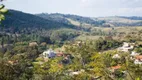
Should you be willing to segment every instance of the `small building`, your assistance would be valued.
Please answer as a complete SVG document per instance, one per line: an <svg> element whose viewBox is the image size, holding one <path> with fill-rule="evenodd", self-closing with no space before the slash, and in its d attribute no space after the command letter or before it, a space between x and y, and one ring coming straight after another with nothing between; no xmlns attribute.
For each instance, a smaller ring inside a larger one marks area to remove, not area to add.
<svg viewBox="0 0 142 80"><path fill-rule="evenodd" d="M115 72L115 71L120 69L122 67L119 65L115 66L112 66L110 70L111 72Z"/></svg>
<svg viewBox="0 0 142 80"><path fill-rule="evenodd" d="M135 52L136 51L132 51L131 54L131 56L138 56L140 54Z"/></svg>
<svg viewBox="0 0 142 80"><path fill-rule="evenodd" d="M76 72L71 71L70 74L71 76L76 75L78 75L86 71L83 69L79 70L81 71L74 71Z"/></svg>
<svg viewBox="0 0 142 80"><path fill-rule="evenodd" d="M122 58L118 55L120 54L114 54L116 55L112 56L113 59L117 59Z"/></svg>
<svg viewBox="0 0 142 80"><path fill-rule="evenodd" d="M42 54L44 58L54 58L56 55L56 53L51 49L44 51Z"/></svg>
<svg viewBox="0 0 142 80"><path fill-rule="evenodd" d="M134 47L135 46L128 44L130 43L124 42L122 47L120 47L119 46L118 51L128 52L128 51L133 49Z"/></svg>
<svg viewBox="0 0 142 80"><path fill-rule="evenodd" d="M137 55L139 56L135 56L134 64L142 64L142 55Z"/></svg>
<svg viewBox="0 0 142 80"><path fill-rule="evenodd" d="M55 55L58 57L60 57L64 56L64 53L63 52L59 52Z"/></svg>
<svg viewBox="0 0 142 80"><path fill-rule="evenodd" d="M18 64L18 60L9 60L8 63L12 65Z"/></svg>
<svg viewBox="0 0 142 80"><path fill-rule="evenodd" d="M129 47L130 46L129 43L125 42L123 43L123 47Z"/></svg>
<svg viewBox="0 0 142 80"><path fill-rule="evenodd" d="M31 47L38 46L37 42L33 42L29 43L29 46Z"/></svg>

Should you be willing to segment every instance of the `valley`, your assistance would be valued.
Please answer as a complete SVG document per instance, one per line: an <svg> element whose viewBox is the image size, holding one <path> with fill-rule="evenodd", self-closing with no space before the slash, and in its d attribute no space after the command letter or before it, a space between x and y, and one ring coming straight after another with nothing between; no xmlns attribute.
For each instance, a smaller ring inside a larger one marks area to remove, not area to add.
<svg viewBox="0 0 142 80"><path fill-rule="evenodd" d="M142 80L142 56L142 17L135 17L137 16L129 17L121 16L99 17L96 18L92 17L85 17L76 15L55 13L49 14L48 13L34 14L25 13L20 11L13 10L9 10L9 11L5 16L5 20L2 21L0 27L0 80L60 80Z"/></svg>

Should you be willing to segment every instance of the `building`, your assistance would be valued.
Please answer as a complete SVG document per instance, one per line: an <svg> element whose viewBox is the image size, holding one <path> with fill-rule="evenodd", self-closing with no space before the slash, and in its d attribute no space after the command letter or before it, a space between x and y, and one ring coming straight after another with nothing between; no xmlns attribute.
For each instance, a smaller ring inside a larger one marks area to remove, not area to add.
<svg viewBox="0 0 142 80"><path fill-rule="evenodd" d="M117 50L119 51L128 52L128 51L133 49L135 47L132 45L129 44L131 43L124 42L122 47L119 47Z"/></svg>
<svg viewBox="0 0 142 80"><path fill-rule="evenodd" d="M118 59L122 57L119 56L119 54L115 54L112 58L114 59Z"/></svg>
<svg viewBox="0 0 142 80"><path fill-rule="evenodd" d="M82 69L79 71L74 71L76 72L71 71L70 74L71 76L76 75L78 75L86 71Z"/></svg>
<svg viewBox="0 0 142 80"><path fill-rule="evenodd" d="M135 56L134 64L142 64L142 55L137 55L139 56Z"/></svg>
<svg viewBox="0 0 142 80"><path fill-rule="evenodd" d="M115 71L120 69L122 67L119 65L115 66L112 66L110 69L111 72L115 72Z"/></svg>
<svg viewBox="0 0 142 80"><path fill-rule="evenodd" d="M64 53L63 52L59 52L55 55L58 57L60 57L64 56Z"/></svg>
<svg viewBox="0 0 142 80"><path fill-rule="evenodd" d="M18 60L9 60L8 63L12 65L18 64Z"/></svg>
<svg viewBox="0 0 142 80"><path fill-rule="evenodd" d="M138 53L137 53L134 51L132 51L131 54L131 56L136 56L140 54Z"/></svg>
<svg viewBox="0 0 142 80"><path fill-rule="evenodd" d="M54 58L56 55L56 53L51 49L44 51L42 54L44 58Z"/></svg>
<svg viewBox="0 0 142 80"><path fill-rule="evenodd" d="M29 43L29 46L31 47L38 46L37 42L33 42Z"/></svg>

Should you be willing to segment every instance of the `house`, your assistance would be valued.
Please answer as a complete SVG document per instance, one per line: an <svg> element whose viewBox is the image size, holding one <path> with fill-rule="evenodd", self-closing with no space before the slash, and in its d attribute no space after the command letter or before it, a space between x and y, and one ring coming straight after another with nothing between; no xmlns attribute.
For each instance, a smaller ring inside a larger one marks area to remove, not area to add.
<svg viewBox="0 0 142 80"><path fill-rule="evenodd" d="M119 65L115 66L112 66L110 69L111 72L115 72L117 70L121 68L121 66Z"/></svg>
<svg viewBox="0 0 142 80"><path fill-rule="evenodd" d="M113 59L117 59L122 58L118 55L120 54L114 54L116 55L112 56Z"/></svg>
<svg viewBox="0 0 142 80"><path fill-rule="evenodd" d="M44 58L54 58L56 55L56 53L51 49L44 51L42 54Z"/></svg>
<svg viewBox="0 0 142 80"><path fill-rule="evenodd" d="M63 52L59 52L55 55L58 57L61 57L65 54Z"/></svg>
<svg viewBox="0 0 142 80"><path fill-rule="evenodd" d="M129 43L125 42L123 43L123 47L129 47L130 46Z"/></svg>
<svg viewBox="0 0 142 80"><path fill-rule="evenodd" d="M38 46L37 42L33 42L29 43L29 46L31 47Z"/></svg>
<svg viewBox="0 0 142 80"><path fill-rule="evenodd" d="M110 67L115 70L120 69L122 67L119 65L115 66Z"/></svg>
<svg viewBox="0 0 142 80"><path fill-rule="evenodd" d="M142 64L142 55L137 55L139 56L135 56L134 64Z"/></svg>
<svg viewBox="0 0 142 80"><path fill-rule="evenodd" d="M136 56L140 54L138 53L137 53L134 51L132 51L130 55L132 56Z"/></svg>
<svg viewBox="0 0 142 80"><path fill-rule="evenodd" d="M117 50L119 51L128 52L128 51L133 49L135 47L132 45L129 44L131 43L124 42L122 47L119 47Z"/></svg>
<svg viewBox="0 0 142 80"><path fill-rule="evenodd" d="M71 71L70 74L71 76L76 75L78 75L86 71L82 69L79 71L74 71L76 72Z"/></svg>
<svg viewBox="0 0 142 80"><path fill-rule="evenodd" d="M110 75L111 78L115 78L119 75L118 74L117 70L118 71L122 73L119 73L121 76L126 76L127 75L126 71L119 70L123 67L122 66L118 64L119 65L114 66L113 65L110 69L111 74Z"/></svg>
<svg viewBox="0 0 142 80"><path fill-rule="evenodd" d="M8 62L9 64L14 65L18 63L18 60L13 61L15 60L9 60Z"/></svg>
<svg viewBox="0 0 142 80"><path fill-rule="evenodd" d="M73 46L77 46L81 47L83 43L84 44L86 42L81 41L77 41L75 42L74 42Z"/></svg>
<svg viewBox="0 0 142 80"><path fill-rule="evenodd" d="M63 65L62 64L58 64L59 69L60 68L63 68Z"/></svg>

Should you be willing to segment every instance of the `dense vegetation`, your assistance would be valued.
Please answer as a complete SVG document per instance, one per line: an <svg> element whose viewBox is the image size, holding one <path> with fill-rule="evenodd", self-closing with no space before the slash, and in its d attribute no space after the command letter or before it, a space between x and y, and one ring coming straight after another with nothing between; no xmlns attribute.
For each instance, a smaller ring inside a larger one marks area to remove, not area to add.
<svg viewBox="0 0 142 80"><path fill-rule="evenodd" d="M3 21L2 22L2 26L10 28L13 28L17 30L15 31L25 28L39 28L37 29L42 28L49 29L53 28L51 29L56 28L65 27L70 28L74 28L74 26L66 24L55 22L51 20L47 20L36 16L31 14L25 13L18 11L13 10L9 10L9 12L6 16L5 14L6 19Z"/></svg>
<svg viewBox="0 0 142 80"><path fill-rule="evenodd" d="M80 22L81 23L85 23L90 24L96 26L100 26L104 23L106 22L104 21L100 21L102 20L98 21L94 19L94 20L88 17L84 17L75 15L69 15L71 14L66 15L57 13L53 14L50 14L44 13L42 14L38 14L36 15L46 19L53 19L55 21L60 22L61 21L63 23L69 23L67 24L71 23L67 20L68 18L73 20L76 21Z"/></svg>
<svg viewBox="0 0 142 80"><path fill-rule="evenodd" d="M100 38L100 39L93 41L88 40L87 42L81 41L80 43L76 42L71 42L64 44L65 48L65 54L70 54L71 56L70 55L71 62L67 64L64 58L65 57L58 57L51 59L50 58L47 62L43 59L39 57L42 51L53 47L49 45L30 46L29 47L28 42L15 42L14 45L11 45L11 49L9 44L8 47L3 47L7 49L6 50L5 52L1 52L0 55L1 60L0 61L1 66L0 67L0 79L5 80L13 80L17 79L24 80L26 79L43 80L49 79L54 80L81 80L100 79L111 80L123 79L130 80L137 79L141 79L141 65L135 65L129 56L131 54L123 52L119 52L113 49L120 46L122 42L111 39L111 40ZM116 72L110 72L110 68L113 66L117 66L118 64L122 66L120 70L116 70ZM118 59L116 59L112 58L114 54L118 54L122 57ZM71 72L78 72L76 71L80 71L82 72L78 75L71 75ZM127 74L124 75L123 71L127 71ZM11 61L15 61L13 63L9 62ZM112 49L111 51L106 51L109 50ZM59 47L60 46L56 47L59 48ZM101 55L100 53L101 50Z"/></svg>
<svg viewBox="0 0 142 80"><path fill-rule="evenodd" d="M42 14L37 16L17 11L11 10L6 16L6 20L2 22L0 29L0 80L94 80L98 79L103 80L142 80L142 65L138 65L133 62L130 52L120 52L115 49L121 46L123 42L136 43L133 50L141 54L142 54L142 42L141 44L142 39L141 34L142 36L142 27L134 27L130 28L126 27L113 27L106 28L106 26L108 27L108 23L107 25L103 24L108 21L101 20L99 21L91 19L87 17L76 16L74 15L50 14ZM59 56L54 58L45 58L41 57L44 50L51 49L51 48L55 50L59 48L63 51L63 56ZM71 18L70 19L78 22L83 25L77 26L73 25L67 18ZM117 54L120 54L120 58L114 58L112 57ZM95 28L96 24L98 26L104 26L105 28L96 27ZM117 68L113 66L117 66L118 70L112 70L112 68ZM85 40L80 37L79 41L75 39L82 36ZM89 26L85 26L84 24L90 24ZM90 36L92 40L87 37ZM97 36L98 38L92 39Z"/></svg>

